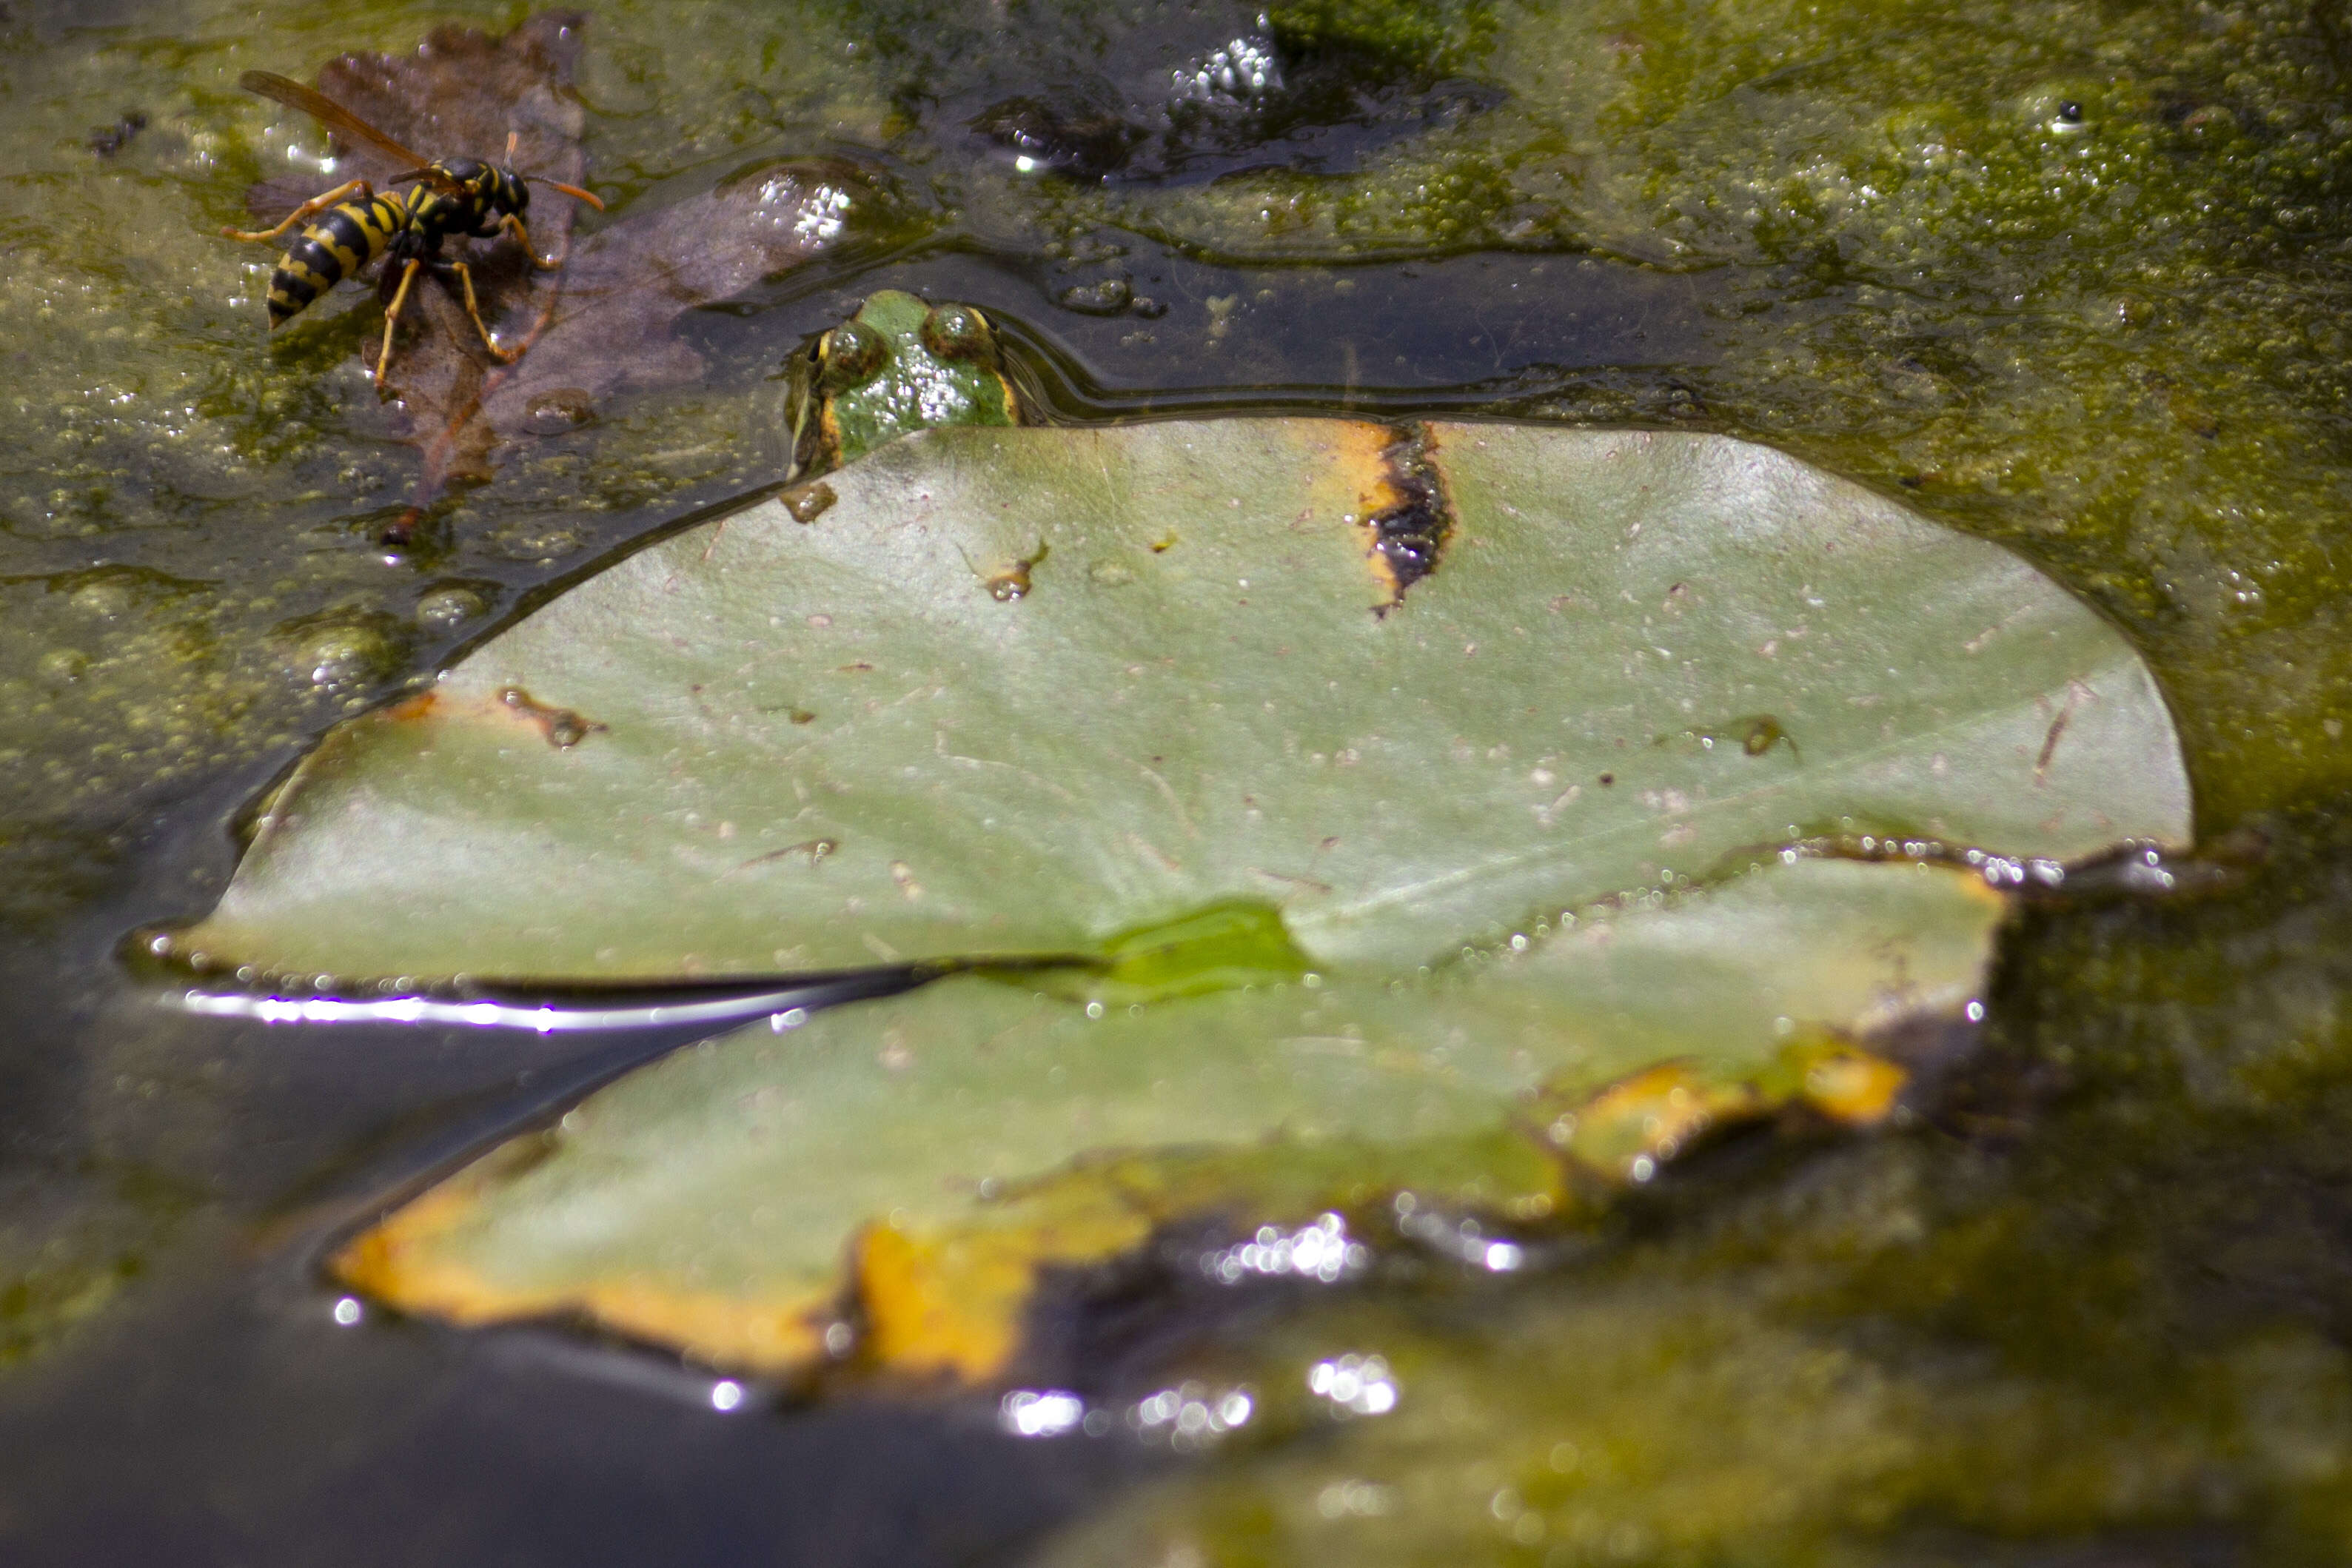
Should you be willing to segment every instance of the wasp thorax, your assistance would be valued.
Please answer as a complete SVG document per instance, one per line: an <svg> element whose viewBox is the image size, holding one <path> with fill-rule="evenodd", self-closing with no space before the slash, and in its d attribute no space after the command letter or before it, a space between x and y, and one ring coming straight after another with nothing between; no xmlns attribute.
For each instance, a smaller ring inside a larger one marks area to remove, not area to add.
<svg viewBox="0 0 2352 1568"><path fill-rule="evenodd" d="M888 356L888 344L884 333L852 320L829 331L819 344L823 383L827 389L837 391L862 384L879 372Z"/></svg>
<svg viewBox="0 0 2352 1568"><path fill-rule="evenodd" d="M922 343L934 354L945 359L992 363L996 354L996 342L992 325L979 310L965 304L946 304L933 308L925 318L920 331Z"/></svg>

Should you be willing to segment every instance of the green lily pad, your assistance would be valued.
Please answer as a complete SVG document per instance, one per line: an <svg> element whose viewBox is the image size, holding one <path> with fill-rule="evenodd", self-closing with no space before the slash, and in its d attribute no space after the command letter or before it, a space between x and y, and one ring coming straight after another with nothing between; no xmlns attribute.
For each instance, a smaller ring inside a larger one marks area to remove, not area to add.
<svg viewBox="0 0 2352 1568"><path fill-rule="evenodd" d="M1234 1233L1391 1212L1407 1190L1423 1208L1535 1225L1565 1223L1624 1183L1641 1181L1713 1127L1806 1103L1832 1121L1870 1121L1885 1113L1902 1071L1860 1049L1908 1021L1968 1016L2005 904L1979 877L1932 867L1773 858L1724 884L1584 910L1528 946L1412 983L1335 975L1134 1006L1079 1008L1020 985L960 976L893 999L830 1010L778 1033L764 1023L633 1075L432 1190L346 1247L334 1266L347 1281L404 1309L474 1322L572 1312L720 1365L783 1374L852 1348L892 1370L989 1378L1013 1363L1040 1269L1116 1258L1168 1224L1209 1216Z"/></svg>
<svg viewBox="0 0 2352 1568"><path fill-rule="evenodd" d="M2169 719L2146 669L2114 630L2017 558L1770 450L1717 437L1511 426L1239 419L1089 429L939 429L892 445L801 494L678 533L582 584L478 649L424 695L337 730L281 791L215 912L162 948L209 965L326 976L653 976L1092 951L1110 934L1239 900L1271 904L1311 962L1416 963L1605 894L1707 874L1728 852L1831 827L1924 834L2017 855L2074 857L2127 837L2185 838L2189 793ZM1436 543L1432 574L1398 586Z"/></svg>

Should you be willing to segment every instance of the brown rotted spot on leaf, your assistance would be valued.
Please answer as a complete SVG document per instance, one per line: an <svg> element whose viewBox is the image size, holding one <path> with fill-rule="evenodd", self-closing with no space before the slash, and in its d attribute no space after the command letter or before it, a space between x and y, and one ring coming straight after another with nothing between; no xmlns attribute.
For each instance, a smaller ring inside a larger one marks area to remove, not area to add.
<svg viewBox="0 0 2352 1568"><path fill-rule="evenodd" d="M1420 428L1391 430L1379 453L1379 472L1363 492L1358 514L1369 560L1376 576L1388 591L1388 600L1374 612L1383 616L1402 603L1406 590L1435 569L1454 524L1452 510L1433 467L1426 460L1428 437Z"/></svg>
<svg viewBox="0 0 2352 1568"><path fill-rule="evenodd" d="M574 710L538 703L520 686L501 687L497 698L506 710L537 728L550 745L561 750L576 746L592 733L606 731L607 725L589 720Z"/></svg>

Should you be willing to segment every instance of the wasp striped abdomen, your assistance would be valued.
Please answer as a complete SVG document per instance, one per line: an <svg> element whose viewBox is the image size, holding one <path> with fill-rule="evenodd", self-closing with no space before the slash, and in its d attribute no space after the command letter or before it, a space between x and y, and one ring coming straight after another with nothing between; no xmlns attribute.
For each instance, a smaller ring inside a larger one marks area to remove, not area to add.
<svg viewBox="0 0 2352 1568"><path fill-rule="evenodd" d="M267 304L273 331L289 321L344 279L350 278L387 250L394 237L413 224L409 202L419 194L394 191L371 195L336 205L303 231L285 253L271 279Z"/></svg>

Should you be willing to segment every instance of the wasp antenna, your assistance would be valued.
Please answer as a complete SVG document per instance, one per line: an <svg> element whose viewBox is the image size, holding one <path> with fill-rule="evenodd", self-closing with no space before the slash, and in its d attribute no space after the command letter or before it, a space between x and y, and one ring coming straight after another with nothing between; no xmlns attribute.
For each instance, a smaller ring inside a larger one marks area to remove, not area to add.
<svg viewBox="0 0 2352 1568"><path fill-rule="evenodd" d="M605 210L605 204L593 193L578 186L542 176L524 175L526 179L584 202L600 212Z"/></svg>
<svg viewBox="0 0 2352 1568"><path fill-rule="evenodd" d="M517 153L519 143L519 130L510 129L508 136L505 156L509 164Z"/></svg>

